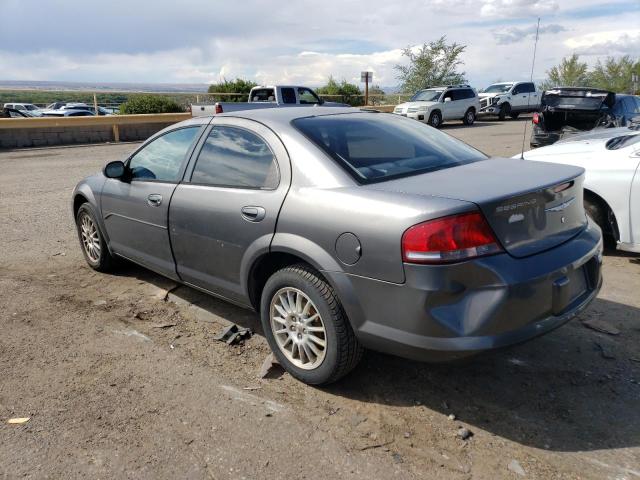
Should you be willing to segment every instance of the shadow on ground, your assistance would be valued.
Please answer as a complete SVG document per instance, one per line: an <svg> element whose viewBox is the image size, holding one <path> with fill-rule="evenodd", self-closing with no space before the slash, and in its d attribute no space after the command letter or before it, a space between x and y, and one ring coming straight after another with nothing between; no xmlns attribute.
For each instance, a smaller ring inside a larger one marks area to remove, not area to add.
<svg viewBox="0 0 640 480"><path fill-rule="evenodd" d="M454 414L465 423L518 443L548 450L575 452L640 446L640 415L636 407L640 401L640 355L637 345L640 340L640 309L598 298L581 318L598 317L614 324L622 331L615 337L585 328L580 319L575 319L556 331L526 344L474 357L463 362L444 364L424 364L367 351L359 367L342 381L323 389L327 393L364 402L390 406L407 407L419 404L444 415ZM232 322L262 334L258 314L181 285L172 292L172 300L195 309L202 309L206 318L219 318L221 322ZM131 265L120 272L166 289L167 280L142 268Z"/></svg>

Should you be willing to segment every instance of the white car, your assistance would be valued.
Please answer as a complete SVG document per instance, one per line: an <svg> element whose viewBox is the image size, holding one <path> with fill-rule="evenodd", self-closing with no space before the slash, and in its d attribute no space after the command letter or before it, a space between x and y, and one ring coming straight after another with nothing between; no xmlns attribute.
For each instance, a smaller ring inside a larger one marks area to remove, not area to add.
<svg viewBox="0 0 640 480"><path fill-rule="evenodd" d="M480 108L477 92L468 85L450 85L448 86L436 87L418 91L409 101L396 106L393 113L411 118L428 124L436 128L440 127L445 120L462 120L465 125L472 125Z"/></svg>
<svg viewBox="0 0 640 480"><path fill-rule="evenodd" d="M32 116L42 116L42 110L34 104L26 103L5 103L4 108L14 109L19 111L28 112Z"/></svg>
<svg viewBox="0 0 640 480"><path fill-rule="evenodd" d="M584 195L585 210L602 229L604 234L617 243L618 249L640 254L640 129L626 128L604 129L573 137L548 146L529 151L524 153L524 159L553 163L569 164L585 168ZM512 158L520 158L519 154Z"/></svg>
<svg viewBox="0 0 640 480"><path fill-rule="evenodd" d="M492 84L479 94L481 107L480 114L491 115L497 115L501 121L509 116L515 120L522 113L536 112L540 106L541 93L537 91L534 83L530 82L503 82Z"/></svg>

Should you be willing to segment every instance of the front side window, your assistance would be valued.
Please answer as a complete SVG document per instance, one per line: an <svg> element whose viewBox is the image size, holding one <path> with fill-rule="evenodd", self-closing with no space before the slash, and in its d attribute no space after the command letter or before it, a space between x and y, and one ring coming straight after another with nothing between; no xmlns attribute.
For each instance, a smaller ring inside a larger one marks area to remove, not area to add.
<svg viewBox="0 0 640 480"><path fill-rule="evenodd" d="M191 179L192 183L204 184L213 186L260 189L275 189L279 182L279 174L276 160L274 155L264 140L257 135L247 130L235 127L219 126L212 129L203 146L194 168Z"/></svg>
<svg viewBox="0 0 640 480"><path fill-rule="evenodd" d="M293 121L293 125L311 141L323 150L361 183L368 183L444 169L485 159L486 155L452 137L422 123L400 118L396 116L365 112L361 113L328 115L300 118Z"/></svg>
<svg viewBox="0 0 640 480"><path fill-rule="evenodd" d="M130 160L129 167L132 179L151 180L170 182L178 181L182 164L199 130L199 127L189 127L172 131L157 138L137 152Z"/></svg>
<svg viewBox="0 0 640 480"><path fill-rule="evenodd" d="M317 95L307 88L302 88L298 88L298 96L300 104L316 104L321 103Z"/></svg>

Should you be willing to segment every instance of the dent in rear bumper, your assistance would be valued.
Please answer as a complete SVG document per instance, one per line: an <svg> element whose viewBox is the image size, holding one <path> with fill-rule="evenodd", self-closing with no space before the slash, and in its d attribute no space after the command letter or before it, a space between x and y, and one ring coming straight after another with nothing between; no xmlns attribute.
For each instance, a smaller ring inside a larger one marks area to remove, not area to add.
<svg viewBox="0 0 640 480"><path fill-rule="evenodd" d="M445 360L523 342L552 330L567 322L585 308L596 297L602 282L600 268L602 253L601 232L591 223L588 228L566 243L548 251L521 259L510 257L507 253L458 264L441 266L405 265L406 279L405 284L395 284L345 274L331 275L334 280L341 276L336 287L358 338L365 347L403 357L421 360ZM597 266L586 292L574 299L559 312L554 304L553 282L586 268L587 261ZM353 291L346 299L343 292L347 284Z"/></svg>

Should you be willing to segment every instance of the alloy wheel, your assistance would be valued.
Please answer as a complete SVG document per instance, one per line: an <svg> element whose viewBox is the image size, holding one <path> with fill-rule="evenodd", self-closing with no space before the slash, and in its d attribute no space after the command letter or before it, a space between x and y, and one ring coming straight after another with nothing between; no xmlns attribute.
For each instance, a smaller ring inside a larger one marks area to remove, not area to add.
<svg viewBox="0 0 640 480"><path fill-rule="evenodd" d="M97 227L91 217L87 213L82 213L80 221L80 232L84 250L88 258L93 262L97 262L100 260L101 248L101 243Z"/></svg>
<svg viewBox="0 0 640 480"><path fill-rule="evenodd" d="M311 299L301 290L291 287L286 287L279 290L273 295L270 306L270 324L273 335L280 350L291 363L300 369L311 370L321 365L325 357L327 345L327 337L325 327L319 311Z"/></svg>

